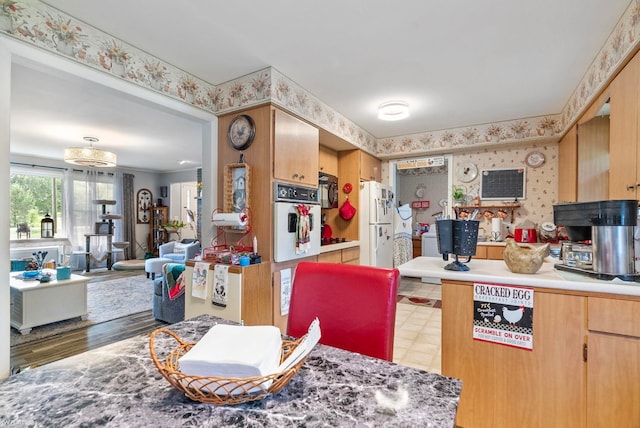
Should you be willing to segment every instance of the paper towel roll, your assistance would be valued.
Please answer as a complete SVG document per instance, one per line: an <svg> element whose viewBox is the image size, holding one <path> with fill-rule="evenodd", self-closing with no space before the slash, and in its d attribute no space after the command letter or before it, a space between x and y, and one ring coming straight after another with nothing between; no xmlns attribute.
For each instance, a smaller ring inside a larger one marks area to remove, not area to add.
<svg viewBox="0 0 640 428"><path fill-rule="evenodd" d="M496 241L500 241L502 237L502 219L500 218L492 218L492 222L491 235L493 240Z"/></svg>
<svg viewBox="0 0 640 428"><path fill-rule="evenodd" d="M242 227L246 226L248 218L246 213L215 213L212 218L212 223L216 226L229 226Z"/></svg>

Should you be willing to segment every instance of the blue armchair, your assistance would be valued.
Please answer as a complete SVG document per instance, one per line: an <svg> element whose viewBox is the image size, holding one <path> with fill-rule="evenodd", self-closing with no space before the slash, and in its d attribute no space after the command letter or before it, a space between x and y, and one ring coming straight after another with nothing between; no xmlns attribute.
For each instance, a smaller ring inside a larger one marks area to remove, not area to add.
<svg viewBox="0 0 640 428"><path fill-rule="evenodd" d="M154 291L152 311L153 317L157 320L169 323L175 323L184 320L185 314L184 282L180 288L179 286L180 291L176 293L175 288L179 281L184 280L180 277L185 269L185 265L177 263L167 263L162 267L163 276L155 279L154 280Z"/></svg>
<svg viewBox="0 0 640 428"><path fill-rule="evenodd" d="M169 259L176 263L180 263L184 264L187 260L195 258L196 254L200 253L201 249L199 241L195 241L187 243L181 242L171 241L159 246L159 257Z"/></svg>

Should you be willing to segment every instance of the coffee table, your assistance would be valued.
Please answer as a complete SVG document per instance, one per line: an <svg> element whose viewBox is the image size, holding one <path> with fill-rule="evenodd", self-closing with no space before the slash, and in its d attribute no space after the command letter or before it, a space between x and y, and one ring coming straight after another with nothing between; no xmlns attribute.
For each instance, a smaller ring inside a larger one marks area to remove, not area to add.
<svg viewBox="0 0 640 428"><path fill-rule="evenodd" d="M17 278L22 272L12 272L10 276L10 297L11 309L10 324L24 334L30 333L33 327L43 325L76 317L80 317L84 320L88 318L87 299L87 283L89 278L80 275L72 274L69 280L54 280L42 283L37 280L21 279Z"/></svg>

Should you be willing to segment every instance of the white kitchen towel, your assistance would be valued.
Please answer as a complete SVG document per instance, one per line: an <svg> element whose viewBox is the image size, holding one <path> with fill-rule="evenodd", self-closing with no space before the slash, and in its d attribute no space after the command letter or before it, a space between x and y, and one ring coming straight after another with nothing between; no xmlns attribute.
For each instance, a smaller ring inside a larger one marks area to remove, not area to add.
<svg viewBox="0 0 640 428"><path fill-rule="evenodd" d="M214 277L212 295L212 304L218 306L223 307L227 306L228 278L229 265L217 264L214 267L214 271L213 273Z"/></svg>
<svg viewBox="0 0 640 428"><path fill-rule="evenodd" d="M192 297L203 299L207 300L208 291L208 287L207 276L209 269L209 263L201 262L195 262L194 267L192 282Z"/></svg>

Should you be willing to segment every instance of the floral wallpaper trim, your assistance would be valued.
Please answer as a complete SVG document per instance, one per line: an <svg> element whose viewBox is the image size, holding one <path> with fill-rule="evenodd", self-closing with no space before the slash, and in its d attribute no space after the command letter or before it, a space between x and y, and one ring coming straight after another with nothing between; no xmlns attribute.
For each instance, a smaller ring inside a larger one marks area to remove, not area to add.
<svg viewBox="0 0 640 428"><path fill-rule="evenodd" d="M46 4L39 1L0 0L0 33L52 52L82 64L160 93L211 112L215 111L213 99L215 92L215 86L148 54L85 23L69 16Z"/></svg>
<svg viewBox="0 0 640 428"><path fill-rule="evenodd" d="M216 114L221 114L264 103L272 102L304 118L362 149L382 158L436 153L488 144L519 143L560 136L576 120L620 66L625 58L640 41L640 0L633 0L614 29L560 114L514 120L389 138L377 139L276 70L270 67L219 85L213 85L187 73L58 10L39 1L0 0L0 34L16 38L94 68Z"/></svg>

